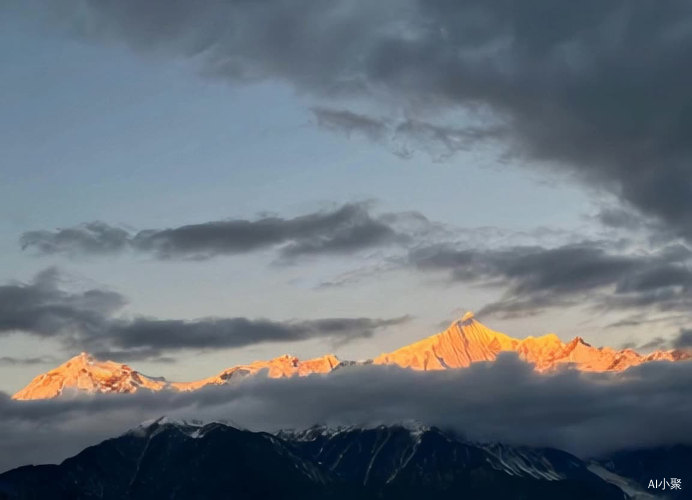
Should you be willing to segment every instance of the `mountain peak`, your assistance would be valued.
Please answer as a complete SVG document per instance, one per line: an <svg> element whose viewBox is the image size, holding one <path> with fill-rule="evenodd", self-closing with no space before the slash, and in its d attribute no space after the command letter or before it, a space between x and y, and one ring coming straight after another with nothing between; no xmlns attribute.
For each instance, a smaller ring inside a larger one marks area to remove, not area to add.
<svg viewBox="0 0 692 500"><path fill-rule="evenodd" d="M475 319L474 313L471 311L467 311L462 317L460 321L463 323L465 322L472 321Z"/></svg>
<svg viewBox="0 0 692 500"><path fill-rule="evenodd" d="M534 365L535 369L541 372L550 371L569 364L582 371L621 371L649 360L657 359L673 361L687 357L675 351L657 351L655 355L643 356L633 351L619 351L609 348L595 348L581 337L577 337L566 343L553 333L537 337L530 336L523 339L515 338L488 328L477 320L471 312L467 312L460 321L453 323L447 330L389 353L382 354L373 360L374 364L393 364L406 368L424 371L466 367L475 362L494 361L500 352L515 352L523 360Z"/></svg>
<svg viewBox="0 0 692 500"><path fill-rule="evenodd" d="M109 361L102 361L98 360L88 353L82 352L56 368L36 377L23 389L14 395L12 399L41 399L52 398L60 395L66 390L75 389L89 393L104 392L115 392L126 393L135 392L141 387L156 390L163 388L166 384L159 380L152 379L141 374L127 365Z"/></svg>
<svg viewBox="0 0 692 500"><path fill-rule="evenodd" d="M620 350L593 347L578 336L566 343L553 333L537 337L515 338L488 328L476 319L472 312L466 312L461 319L452 323L446 330L388 353L384 353L372 360L374 365L392 365L423 371L462 368L477 362L494 361L500 352L513 352L541 373L569 365L581 371L619 371L650 361L679 361L692 357L687 351L656 351L644 356L631 349ZM86 352L82 352L58 367L33 379L31 383L14 395L12 399L43 399L54 398L69 390L91 393L132 393L142 388L156 391L167 388L180 391L192 391L208 385L222 385L239 378L264 372L269 378L279 378L329 373L338 367L361 364L357 362L342 362L333 354L306 360L287 354L268 360L261 360L231 367L211 377L191 382L171 382L145 376L126 365L110 361L101 361Z"/></svg>
<svg viewBox="0 0 692 500"><path fill-rule="evenodd" d="M511 350L516 340L502 333L494 331L477 321L472 312L467 312L460 321L455 322L442 332L389 353L382 354L373 360L373 364L395 364L399 366L416 370L437 370L441 369L466 367L475 362L494 360L497 352L504 350Z"/></svg>
<svg viewBox="0 0 692 500"><path fill-rule="evenodd" d="M172 383L171 387L178 390L187 391L195 390L206 385L222 385L235 378L265 372L269 378L278 378L291 377L295 375L304 376L316 373L329 373L342 362L333 354L328 354L318 358L303 360L291 355L286 354L269 360L260 360L245 364L231 367L214 376L191 382Z"/></svg>
<svg viewBox="0 0 692 500"><path fill-rule="evenodd" d="M67 363L75 363L85 365L90 365L98 361L93 355L87 352L83 351L71 358Z"/></svg>

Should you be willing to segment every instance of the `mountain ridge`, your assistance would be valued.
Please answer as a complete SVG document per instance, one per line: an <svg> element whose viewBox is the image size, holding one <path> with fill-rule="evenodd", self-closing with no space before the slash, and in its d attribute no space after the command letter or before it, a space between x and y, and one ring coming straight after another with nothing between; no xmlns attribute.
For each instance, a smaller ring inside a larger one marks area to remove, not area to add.
<svg viewBox="0 0 692 500"><path fill-rule="evenodd" d="M0 499L13 500L23 498L117 499L228 498L231 491L233 498L318 499L343 500L353 498L392 500L447 497L456 498L552 499L559 498L579 500L584 498L610 500L626 498L617 483L605 479L589 470L587 462L559 449L472 442L434 427L422 426L412 429L397 425L334 430L316 427L298 433L282 432L273 434L239 429L220 423L172 422L164 418L149 422L119 436L89 447L58 465L25 466L0 474ZM612 477L624 481L614 470ZM267 481L267 471L271 471L271 481Z"/></svg>
<svg viewBox="0 0 692 500"><path fill-rule="evenodd" d="M554 333L520 339L493 330L480 323L470 311L459 320L455 321L444 331L387 353L383 353L368 362L377 365L391 365L422 371L464 368L474 363L493 361L500 352L515 352L524 361L533 365L538 372L547 372L569 365L577 370L595 372L620 371L649 361L679 361L692 357L689 352L677 350L657 351L644 355L632 349L615 350L609 347L595 348L579 336L565 343ZM260 360L230 367L210 377L188 382L169 382L161 378L146 376L126 365L110 361L100 361L85 353L81 353L58 367L36 377L25 387L12 396L15 400L50 399L71 391L112 393L131 393L142 389L156 391L167 389L179 391L193 391L209 385L223 385L234 379L265 372L270 379L328 373L338 368L363 363L341 360L332 353L305 361L287 354L268 360Z"/></svg>

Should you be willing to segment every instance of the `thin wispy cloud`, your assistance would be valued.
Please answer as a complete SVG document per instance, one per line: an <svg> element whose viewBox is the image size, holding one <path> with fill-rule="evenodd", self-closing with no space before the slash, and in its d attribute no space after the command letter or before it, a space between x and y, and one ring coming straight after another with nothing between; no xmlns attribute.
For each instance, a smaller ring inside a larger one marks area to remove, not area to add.
<svg viewBox="0 0 692 500"><path fill-rule="evenodd" d="M398 156L405 159L411 159L417 151L423 151L437 161L447 160L460 151L468 151L480 143L491 141L498 142L507 132L499 125L476 126L470 125L463 127L436 124L410 118L396 120L357 113L348 110L323 107L313 107L312 111L317 121L317 125L326 130L343 134L348 137L360 135L374 142L381 143Z"/></svg>

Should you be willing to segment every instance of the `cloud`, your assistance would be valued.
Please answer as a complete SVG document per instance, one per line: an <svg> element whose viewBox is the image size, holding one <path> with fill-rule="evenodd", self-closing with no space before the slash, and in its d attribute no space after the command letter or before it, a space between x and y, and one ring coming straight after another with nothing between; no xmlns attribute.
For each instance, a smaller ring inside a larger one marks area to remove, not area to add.
<svg viewBox="0 0 692 500"><path fill-rule="evenodd" d="M415 0L371 2L363 0L342 0L335 2L268 0L263 2L211 1L193 7L181 0L140 2L133 0L90 2L71 0L57 6L44 0L11 3L13 7L84 38L104 43L124 43L139 51L194 59L203 74L237 83L270 79L286 82L318 99L343 97L381 103L442 122L449 110L476 111L509 131L503 139L513 154L533 164L571 174L592 187L615 194L625 206L659 220L677 234L692 240L692 95L692 71L687 63L692 47L692 7L686 2L614 2L557 0L510 5L501 1L461 0ZM357 125L379 135L380 125L343 113L329 117L347 127Z"/></svg>
<svg viewBox="0 0 692 500"><path fill-rule="evenodd" d="M692 255L686 246L670 245L655 252L612 252L607 242L586 241L552 248L534 246L524 246L480 250L442 245L420 248L410 252L409 261L421 271L443 271L449 273L450 279L506 287L501 300L483 307L481 314L497 314L509 317L536 314L547 308L586 305L602 310L648 308L661 311L675 311L688 313L692 304Z"/></svg>
<svg viewBox="0 0 692 500"><path fill-rule="evenodd" d="M104 360L104 359L128 364L139 361L146 361L149 363L172 364L177 362L175 357L163 354L161 349L155 348L138 347L134 349L119 349L115 347L111 347L113 342L101 342L94 346L86 342L81 346L82 350L90 349L93 356L97 359Z"/></svg>
<svg viewBox="0 0 692 500"><path fill-rule="evenodd" d="M638 348L644 351L646 351L665 348L667 345L666 339L659 337L655 337Z"/></svg>
<svg viewBox="0 0 692 500"><path fill-rule="evenodd" d="M398 121L356 113L348 110L323 107L313 107L312 111L317 120L317 125L327 130L344 134L349 137L356 133L376 142L384 143L393 153L402 158L411 158L415 152L421 150L426 152L436 160L441 161L449 158L459 151L465 151L480 142L501 139L506 132L499 126L477 126L457 127L446 125L440 125L410 118Z"/></svg>
<svg viewBox="0 0 692 500"><path fill-rule="evenodd" d="M141 231L131 237L132 247L141 252L150 252L160 258L182 257L209 258L224 252L241 251L275 246L281 259L289 260L308 255L351 252L381 244L390 246L392 251L374 263L321 282L318 286L323 288L349 284L372 275L398 269L416 269L423 272L444 272L451 280L500 289L502 294L499 299L485 305L480 312L486 316L519 317L539 314L548 309L586 306L598 311L659 312L689 316L692 305L692 250L681 242L667 241L662 245L642 245L627 239L579 240L575 234L545 230L528 233L512 233L494 228L450 228L430 221L419 213L398 212L372 216L364 205L347 205L332 212L322 212L292 219L265 218L254 222L244 221L240 231L238 222L201 224L166 230ZM166 326L172 328L229 330L229 324L213 318L197 321L194 325L183 322ZM156 328L158 323L141 318L138 323L144 328ZM629 324L640 324L647 319L629 316ZM294 331L285 333L285 338L294 338Z"/></svg>
<svg viewBox="0 0 692 500"><path fill-rule="evenodd" d="M56 269L51 268L41 272L29 283L14 283L0 286L0 335L16 331L30 332L35 335L45 337L60 336L67 342L77 335L95 336L103 328L105 319L123 307L127 301L122 295L111 291L96 289L73 293L60 288L60 275Z"/></svg>
<svg viewBox="0 0 692 500"><path fill-rule="evenodd" d="M497 126L474 126L458 127L431 123L419 120L408 119L397 124L394 130L393 142L398 145L394 151L400 156L409 157L416 151L421 150L426 152L436 160L440 161L448 159L458 152L469 150L473 146L485 141L501 139L505 134L503 127Z"/></svg>
<svg viewBox="0 0 692 500"><path fill-rule="evenodd" d="M176 418L198 418L204 420L229 420L240 426L252 429L302 428L318 423L337 425L392 423L412 419L460 432L472 440L487 440L539 446L555 446L585 457L622 448L692 442L688 432L692 395L688 382L692 373L692 362L657 362L635 367L623 373L592 374L566 370L549 375L536 373L513 354L504 354L493 363L480 363L464 369L435 372L415 372L394 367L356 366L342 368L329 374L289 379L270 379L260 376L243 379L232 385L206 388L192 393L169 392L102 395L43 401L13 401L0 393L0 470L22 464L58 460L102 439L118 434L146 419L167 415Z"/></svg>
<svg viewBox="0 0 692 500"><path fill-rule="evenodd" d="M645 226L645 221L637 214L631 211L616 207L605 207L595 217L597 221L608 228L623 229L633 231L640 229Z"/></svg>
<svg viewBox="0 0 692 500"><path fill-rule="evenodd" d="M108 358L145 359L162 362L170 362L171 358L162 354L183 349L210 349L239 347L268 342L293 342L314 338L322 338L337 344L372 335L376 330L399 325L410 320L409 316L388 319L368 318L328 318L305 320L274 321L269 319L227 318L203 318L191 320L171 320L143 317L127 318L117 314L127 302L123 296L114 292L99 289L71 292L60 287L60 276L54 268L38 274L31 284L16 283L0 286L0 335L18 331L37 336L54 338L62 342L66 349L74 351L91 351Z"/></svg>
<svg viewBox="0 0 692 500"><path fill-rule="evenodd" d="M681 331L679 335L673 343L674 347L680 349L692 349L692 330L686 329Z"/></svg>
<svg viewBox="0 0 692 500"><path fill-rule="evenodd" d="M54 364L57 360L52 356L30 357L25 357L21 358L6 356L2 356L0 359L0 366L31 365L35 365Z"/></svg>
<svg viewBox="0 0 692 500"><path fill-rule="evenodd" d="M378 216L371 215L368 203L354 203L344 205L333 210L317 212L289 219L278 217L266 217L254 220L232 219L188 225L165 229L150 229L132 233L109 226L102 222L87 223L77 227L52 231L31 231L23 234L20 239L22 249L31 249L42 255L63 254L75 256L86 255L107 255L130 250L155 256L160 259L191 259L202 260L224 255L234 255L275 248L283 260L310 255L341 255L407 241L410 236L398 230L397 225L406 223L409 214L386 214Z"/></svg>
<svg viewBox="0 0 692 500"><path fill-rule="evenodd" d="M380 118L376 118L346 110L333 109L322 107L313 107L312 111L317 120L318 126L350 136L355 132L359 133L372 140L378 141L383 139L388 132L388 125L386 121Z"/></svg>
<svg viewBox="0 0 692 500"><path fill-rule="evenodd" d="M355 318L334 318L280 322L263 319L255 320L244 318L211 318L189 321L140 318L130 321L113 321L105 334L110 344L117 348L136 351L140 349L156 351L167 351L185 349L207 349L240 347L267 342L294 342L318 337L337 342L345 342L352 339L372 336L375 330L399 325L411 319L407 316L389 319Z"/></svg>
<svg viewBox="0 0 692 500"><path fill-rule="evenodd" d="M89 254L106 255L117 253L125 249L129 243L130 236L128 232L122 229L113 227L101 222L90 222L74 228L59 229L53 232L43 231L35 231L24 233L21 238L21 245L23 250L31 246L41 254L72 253L76 251Z"/></svg>

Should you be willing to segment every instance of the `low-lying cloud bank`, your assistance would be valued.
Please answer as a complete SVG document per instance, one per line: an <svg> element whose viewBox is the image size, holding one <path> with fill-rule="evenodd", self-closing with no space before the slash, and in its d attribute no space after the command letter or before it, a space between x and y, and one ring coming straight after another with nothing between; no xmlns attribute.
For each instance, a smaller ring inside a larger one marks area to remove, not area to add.
<svg viewBox="0 0 692 500"><path fill-rule="evenodd" d="M24 464L57 461L103 439L117 435L145 420L162 416L227 421L233 425L259 430L306 427L318 423L337 425L391 423L412 419L455 430L474 440L492 440L531 445L554 446L585 456L627 447L650 446L680 442L692 443L689 433L689 416L692 412L692 362L651 363L633 368L621 374L590 374L567 370L551 375L538 374L512 354L499 356L496 362L476 364L467 369L436 372L415 372L394 367L358 366L340 369L326 376L319 375L290 379L247 378L234 385L207 388L193 393L162 392L127 395L101 395L42 401L15 401L0 393L0 471Z"/></svg>

